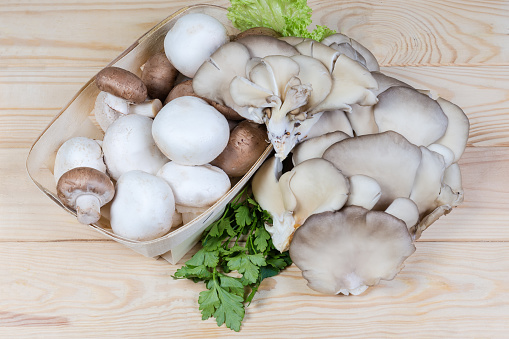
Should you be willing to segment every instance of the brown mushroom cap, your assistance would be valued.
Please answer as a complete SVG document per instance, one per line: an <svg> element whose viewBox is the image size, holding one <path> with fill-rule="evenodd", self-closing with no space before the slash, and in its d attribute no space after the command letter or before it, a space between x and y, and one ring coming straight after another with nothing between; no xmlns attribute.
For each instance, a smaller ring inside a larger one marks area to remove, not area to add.
<svg viewBox="0 0 509 339"><path fill-rule="evenodd" d="M141 79L133 73L124 69L116 67L106 67L99 72L96 77L96 84L99 89L134 103L140 103L146 100L147 96L147 88Z"/></svg>
<svg viewBox="0 0 509 339"><path fill-rule="evenodd" d="M97 199L99 208L112 200L115 192L114 186L108 175L96 169L88 167L77 167L63 174L60 178L57 184L57 194L62 203L69 208L76 210L78 216L78 220L82 223L88 224L93 223L98 221L100 217L100 210L80 204L80 200L85 200L81 197L87 196Z"/></svg>
<svg viewBox="0 0 509 339"><path fill-rule="evenodd" d="M241 39L247 36L255 35L259 35L270 36L276 38L280 38L282 35L278 32L270 28L266 27L252 27L236 35L232 41L236 41L237 39Z"/></svg>
<svg viewBox="0 0 509 339"><path fill-rule="evenodd" d="M223 152L215 159L210 163L222 169L231 177L238 177L246 174L268 146L267 140L267 134L265 125L253 123L246 120L238 124L232 131L227 145Z"/></svg>
<svg viewBox="0 0 509 339"><path fill-rule="evenodd" d="M171 89L173 88L176 78L179 73L166 56L165 52L159 52L150 57L145 64L142 72L141 79L147 88L148 95L152 98L164 101Z"/></svg>
<svg viewBox="0 0 509 339"><path fill-rule="evenodd" d="M191 79L180 83L173 88L169 93L164 103L165 104L176 98L184 96L194 96L202 99L206 101L221 113L229 120L243 120L245 119L236 112L236 111L229 107L218 103L203 97L199 96L194 92L193 87L193 80Z"/></svg>
<svg viewBox="0 0 509 339"><path fill-rule="evenodd" d="M337 212L326 212L310 216L304 224L296 230L290 245L290 255L293 261L302 271L302 275L308 282L308 286L317 291L328 294L360 294L369 286L377 285L380 280L392 280L401 269L403 262L416 250L405 223L401 220L384 212L367 210L356 206L349 206Z"/></svg>

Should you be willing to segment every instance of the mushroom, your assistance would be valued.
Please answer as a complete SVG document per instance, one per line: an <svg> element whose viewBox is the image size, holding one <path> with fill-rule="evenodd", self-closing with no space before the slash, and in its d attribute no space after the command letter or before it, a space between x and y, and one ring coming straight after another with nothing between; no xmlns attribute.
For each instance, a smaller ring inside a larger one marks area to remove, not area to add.
<svg viewBox="0 0 509 339"><path fill-rule="evenodd" d="M173 100L163 107L154 120L152 128L152 134L156 144L162 152L170 159L178 163L185 165L201 165L206 164L215 159L225 148L229 139L229 127L226 118L214 108L201 99L193 96L184 96Z"/></svg>
<svg viewBox="0 0 509 339"><path fill-rule="evenodd" d="M266 139L267 133L264 125L262 125L247 121L242 121L234 128L230 134L229 140L227 145L221 154L210 163L220 168L230 177L240 177L247 173L256 162L268 146Z"/></svg>
<svg viewBox="0 0 509 339"><path fill-rule="evenodd" d="M273 29L272 28L264 27L252 27L238 34L234 37L233 41L244 38L244 37L252 35L259 35L270 36L276 38L280 38L281 34Z"/></svg>
<svg viewBox="0 0 509 339"><path fill-rule="evenodd" d="M177 76L179 72L176 69L167 58L165 52L160 52L153 55L148 59L143 68L141 78L147 88L147 92L149 97L154 99L158 99L163 102L174 85Z"/></svg>
<svg viewBox="0 0 509 339"><path fill-rule="evenodd" d="M265 35L249 35L236 40L236 42L240 43L247 47L251 57L256 57L263 58L270 55L291 56L299 54L296 48L284 41L274 37Z"/></svg>
<svg viewBox="0 0 509 339"><path fill-rule="evenodd" d="M229 41L229 37L225 28L218 20L208 15L201 13L192 13L181 17L176 21L174 25L166 35L164 41L164 49L167 57L176 69L187 77L193 78L196 72L203 63L221 46Z"/></svg>
<svg viewBox="0 0 509 339"><path fill-rule="evenodd" d="M124 238L137 241L146 241L155 239L165 234L170 231L175 210L175 203L173 193L171 188L166 181L154 175L138 170L134 170L123 173L117 181L116 190L116 194L111 205L111 227L114 233Z"/></svg>
<svg viewBox="0 0 509 339"><path fill-rule="evenodd" d="M371 71L379 71L379 66L377 61L373 54L366 48L355 40L344 35L339 33L337 33L324 38L321 43L339 51L344 53L345 49L344 44L352 45L350 46L360 54L365 61L364 65Z"/></svg>
<svg viewBox="0 0 509 339"><path fill-rule="evenodd" d="M323 113L318 120L310 129L306 135L304 136L303 140L309 139L333 132L340 131L346 134L351 137L355 136L354 135L351 125L345 114L342 110L331 110L323 112Z"/></svg>
<svg viewBox="0 0 509 339"><path fill-rule="evenodd" d="M107 203L112 200L115 193L115 188L109 177L104 173L94 168L86 167L76 167L64 173L59 179L57 185L57 194L61 202L66 206L76 211L78 222L85 224L92 224L98 221L101 215L100 208Z"/></svg>
<svg viewBox="0 0 509 339"><path fill-rule="evenodd" d="M292 163L296 165L306 160L314 158L321 158L326 149L335 143L350 137L348 135L340 131L336 131L319 136L311 139L307 139L296 146L293 150Z"/></svg>
<svg viewBox="0 0 509 339"><path fill-rule="evenodd" d="M290 247L290 257L296 265L302 271L302 275L308 282L308 286L312 289L325 294L359 294L363 292L370 286L378 284L380 280L392 280L401 269L405 260L416 250L404 222L397 218L387 213L379 211L369 211L363 208L355 206L348 206L337 212L326 212L313 215L295 232Z"/></svg>
<svg viewBox="0 0 509 339"><path fill-rule="evenodd" d="M437 101L448 120L448 124L444 134L436 143L448 147L454 154L454 158L452 162L457 162L465 150L469 134L469 127L470 127L468 118L460 107L442 98L438 98Z"/></svg>
<svg viewBox="0 0 509 339"><path fill-rule="evenodd" d="M401 197L395 199L384 212L390 214L403 221L406 225L409 230L419 221L419 212L418 208L416 204L413 200L407 198Z"/></svg>
<svg viewBox="0 0 509 339"><path fill-rule="evenodd" d="M266 229L271 235L275 248L282 252L287 250L295 230L303 224L310 215L327 211L339 210L346 202L348 198L349 185L347 179L329 162L319 158L307 160L294 167L291 171L284 173L278 180L277 175L279 158L272 157L262 165L253 177L252 186L254 197L261 207L269 212L273 219L273 225L266 225Z"/></svg>
<svg viewBox="0 0 509 339"><path fill-rule="evenodd" d="M74 137L63 143L58 150L56 155L54 167L54 174L55 182L58 182L61 176L66 172L77 167L89 167L104 173L106 172L106 166L104 162L102 149L98 141L84 137Z"/></svg>
<svg viewBox="0 0 509 339"><path fill-rule="evenodd" d="M113 179L118 180L123 173L134 170L141 170L154 175L168 160L157 147L152 136L152 128L153 120L147 117L135 114L131 114L121 117L111 124L105 134L103 141L103 147L104 157L108 172Z"/></svg>
<svg viewBox="0 0 509 339"><path fill-rule="evenodd" d="M158 99L154 99L152 100L148 100L144 102L139 104L129 105L129 114L136 114L144 116L151 118L155 118L155 117L162 108L163 106L160 100Z"/></svg>
<svg viewBox="0 0 509 339"><path fill-rule="evenodd" d="M132 103L141 103L145 101L147 97L147 88L141 79L136 75L127 70L117 67L106 67L99 72L96 76L95 83L100 90L113 94L113 95L124 99Z"/></svg>
<svg viewBox="0 0 509 339"><path fill-rule="evenodd" d="M413 187L417 171L421 162L421 150L396 132L388 131L388 132L345 139L329 147L323 154L323 158L331 162L348 177L358 174L366 175L376 180L380 186L382 194L375 208L383 210L387 208L392 201L399 197L409 197Z"/></svg>
<svg viewBox="0 0 509 339"><path fill-rule="evenodd" d="M397 132L402 135L412 143L418 146L427 146L434 143L444 135L448 125L448 119L437 102L426 95L422 94L412 88L397 86L389 88L378 96L379 101L374 108L374 117L380 133L390 130Z"/></svg>
<svg viewBox="0 0 509 339"><path fill-rule="evenodd" d="M347 201L345 205L349 206L353 205L365 208L365 209L370 210L374 207L379 200L381 196L381 188L377 181L369 176L361 175L354 175L349 178L350 188L350 193Z"/></svg>
<svg viewBox="0 0 509 339"><path fill-rule="evenodd" d="M229 107L199 96L194 92L193 87L193 81L194 80L190 79L176 85L170 92L165 100L165 104L176 98L184 96L195 96L205 100L206 101L215 108L221 113L229 120L241 120L245 119L236 112L236 111Z"/></svg>
<svg viewBox="0 0 509 339"><path fill-rule="evenodd" d="M171 187L175 197L176 208L177 212L182 213L182 217L185 223L202 213L211 206L225 194L226 194L231 187L230 181L227 175L224 171L217 167L207 164L199 166L190 166L182 165L173 161L164 165L159 171L157 175L165 180ZM191 213L192 217L188 217Z"/></svg>

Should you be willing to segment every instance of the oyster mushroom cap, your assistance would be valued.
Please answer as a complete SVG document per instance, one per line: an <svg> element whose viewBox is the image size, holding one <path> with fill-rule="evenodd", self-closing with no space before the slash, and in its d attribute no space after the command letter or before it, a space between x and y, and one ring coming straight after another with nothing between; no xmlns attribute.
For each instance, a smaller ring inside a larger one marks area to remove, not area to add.
<svg viewBox="0 0 509 339"><path fill-rule="evenodd" d="M380 280L392 280L401 269L403 262L416 250L404 222L389 214L379 211L369 211L363 208L355 206L348 206L337 212L326 212L314 215L308 218L304 225L297 229L290 246L290 255L293 261L302 271L302 275L308 282L308 286L314 290L327 294L360 294L368 287L378 284Z"/></svg>
<svg viewBox="0 0 509 339"><path fill-rule="evenodd" d="M345 35L337 33L324 38L321 42L323 44L329 46L333 48L338 48L335 46L339 46L344 43L350 44L354 49L362 55L366 62L366 67L371 71L379 71L380 69L379 65L376 59L372 53L365 47L359 43L355 40Z"/></svg>
<svg viewBox="0 0 509 339"><path fill-rule="evenodd" d="M238 112L231 96L229 88L231 81L237 76L246 77L246 65L251 57L247 48L243 45L237 42L229 42L222 46L213 53L208 60L202 64L196 73L193 79L193 90L197 95L234 109Z"/></svg>
<svg viewBox="0 0 509 339"><path fill-rule="evenodd" d="M332 162L345 176L350 177L357 174L366 175L376 180L382 189L382 195L375 208L383 210L387 208L392 201L399 197L409 197L413 187L417 171L421 161L421 149L407 141L404 137L392 131L382 133L362 136L343 140L330 146L323 154L323 158Z"/></svg>
<svg viewBox="0 0 509 339"><path fill-rule="evenodd" d="M334 67L334 63L341 53L319 42L309 39L294 46L301 54L306 56L311 57L319 61L324 65L325 65L330 74L332 72Z"/></svg>
<svg viewBox="0 0 509 339"><path fill-rule="evenodd" d="M447 128L444 134L436 143L448 147L454 154L454 158L452 162L457 162L465 150L469 134L469 128L470 126L468 118L460 107L442 98L438 98L437 102L448 119L448 123Z"/></svg>
<svg viewBox="0 0 509 339"><path fill-rule="evenodd" d="M314 138L308 139L298 144L292 151L292 162L294 166L299 164L306 160L314 158L321 158L326 149L335 143L343 140L350 137L348 135L340 131L336 131L319 136Z"/></svg>
<svg viewBox="0 0 509 339"><path fill-rule="evenodd" d="M415 90L407 87L396 86L388 89L378 96L379 101L374 108L374 117L380 132L384 132L390 130L397 132L405 137L412 143L418 146L427 146L434 143L444 135L448 125L448 119L437 102L426 95L422 94Z"/></svg>
<svg viewBox="0 0 509 339"><path fill-rule="evenodd" d="M376 205L381 196L381 189L380 185L376 181L376 180L368 176L362 175L354 175L349 178L350 188L350 193L346 205L347 206L355 205L370 210Z"/></svg>
<svg viewBox="0 0 509 339"><path fill-rule="evenodd" d="M310 128L308 132L303 139L309 139L323 135L327 133L338 131L343 132L352 138L354 135L351 124L345 114L342 110L329 110L322 113L318 121Z"/></svg>
<svg viewBox="0 0 509 339"><path fill-rule="evenodd" d="M250 35L236 40L236 42L244 45L249 51L251 57L256 57L263 58L267 56L274 55L291 56L299 54L299 53L295 47L284 41L274 37L265 35Z"/></svg>
<svg viewBox="0 0 509 339"><path fill-rule="evenodd" d="M419 220L419 213L418 208L414 201L410 199L401 197L395 199L384 212L390 214L403 221L407 226L409 230L416 225Z"/></svg>

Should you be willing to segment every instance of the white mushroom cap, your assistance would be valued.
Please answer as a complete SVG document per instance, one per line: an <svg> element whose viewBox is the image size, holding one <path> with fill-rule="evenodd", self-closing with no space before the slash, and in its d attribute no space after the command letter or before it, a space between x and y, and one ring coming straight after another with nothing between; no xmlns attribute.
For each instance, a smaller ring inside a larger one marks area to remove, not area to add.
<svg viewBox="0 0 509 339"><path fill-rule="evenodd" d="M64 173L74 168L81 167L88 167L93 168L106 174L106 166L103 159L103 153L101 147L97 141L84 137L76 137L68 140L61 145L56 155L54 169L54 174L55 182L57 182Z"/></svg>
<svg viewBox="0 0 509 339"><path fill-rule="evenodd" d="M327 133L338 131L343 132L352 138L354 135L351 125L345 114L342 110L331 110L323 112L318 121L312 126L306 135L304 139L308 139L323 135Z"/></svg>
<svg viewBox="0 0 509 339"><path fill-rule="evenodd" d="M152 119L147 117L135 114L129 114L118 119L109 127L105 134L103 141L103 146L104 156L108 171L111 177L117 180L124 173L134 170L141 170L154 175L168 160L160 151L157 147L152 136Z"/></svg>
<svg viewBox="0 0 509 339"><path fill-rule="evenodd" d="M164 47L166 55L175 68L187 77L193 78L199 67L221 46L229 41L228 35L224 26L216 19L208 15L200 13L192 13L181 17L177 21L167 34L164 41Z"/></svg>
<svg viewBox="0 0 509 339"><path fill-rule="evenodd" d="M192 207L200 207L211 206L225 194L230 189L231 185L229 178L225 172L219 168L208 164L200 166L191 166L181 165L172 161L163 166L160 170L157 175L165 180L171 187L175 197L175 201L177 205Z"/></svg>
<svg viewBox="0 0 509 339"><path fill-rule="evenodd" d="M173 100L163 107L154 120L152 128L152 134L155 141L160 150L170 159L178 163L185 165L202 165L210 162L216 158L225 148L228 142L230 133L228 123L225 117L213 107L203 100L199 98L191 96L183 96Z"/></svg>
<svg viewBox="0 0 509 339"><path fill-rule="evenodd" d="M401 197L395 199L384 212L390 214L403 221L407 226L409 230L419 221L419 213L418 208L414 201L410 199Z"/></svg>
<svg viewBox="0 0 509 339"><path fill-rule="evenodd" d="M293 261L302 271L302 275L308 282L308 286L316 291L328 294L360 294L368 287L378 284L380 280L392 280L401 269L403 262L416 250L404 222L386 213L378 211L369 211L363 208L355 206L349 206L338 212L328 212L312 215L295 233L290 248L290 255Z"/></svg>
<svg viewBox="0 0 509 339"><path fill-rule="evenodd" d="M173 193L170 187L166 181L160 178L142 171L135 170L124 173L117 182L116 190L116 194L111 205L111 226L114 233L122 237L133 240L144 241L155 239L167 233L172 228L172 221L175 210L175 205Z"/></svg>
<svg viewBox="0 0 509 339"><path fill-rule="evenodd" d="M437 101L444 113L447 117L449 122L446 130L444 134L436 143L446 146L453 151L454 155L453 162L457 162L465 150L469 134L469 127L470 127L468 118L460 107L442 98L438 98Z"/></svg>
<svg viewBox="0 0 509 339"><path fill-rule="evenodd" d="M335 143L350 137L348 135L340 131L336 131L319 136L314 138L308 139L302 142L296 146L293 150L292 162L295 166L306 160L314 158L321 158L326 149Z"/></svg>

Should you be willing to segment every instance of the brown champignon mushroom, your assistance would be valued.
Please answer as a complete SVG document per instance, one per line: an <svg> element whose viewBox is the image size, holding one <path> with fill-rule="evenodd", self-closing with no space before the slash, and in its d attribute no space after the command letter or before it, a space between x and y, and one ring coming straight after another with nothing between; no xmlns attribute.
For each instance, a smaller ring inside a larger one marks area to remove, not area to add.
<svg viewBox="0 0 509 339"><path fill-rule="evenodd" d="M85 167L78 167L68 171L61 176L57 184L57 194L62 203L69 208L76 210L78 221L84 224L91 224L97 222L100 218L100 207L112 200L115 191L113 183L106 174L93 168Z"/></svg>
<svg viewBox="0 0 509 339"><path fill-rule="evenodd" d="M337 212L326 212L310 216L304 224L296 230L290 245L290 255L293 261L302 271L302 275L308 282L308 286L314 290L327 294L359 294L363 292L370 286L378 284L380 280L392 280L401 269L403 262L416 250L406 226L403 221L387 213L378 211L369 211L363 208L355 206L349 206Z"/></svg>
<svg viewBox="0 0 509 339"><path fill-rule="evenodd" d="M158 99L164 101L170 91L173 87L177 76L179 73L166 56L165 52L159 52L150 57L145 64L142 72L141 79L147 87L147 91L149 96L154 99Z"/></svg>
<svg viewBox="0 0 509 339"><path fill-rule="evenodd" d="M101 90L112 94L133 103L141 103L145 101L147 97L147 88L141 79L133 73L127 70L117 67L106 67L99 72L96 77L96 85Z"/></svg>
<svg viewBox="0 0 509 339"><path fill-rule="evenodd" d="M232 130L227 146L219 156L210 163L213 165L219 167L231 177L238 177L246 174L268 146L266 129L264 125L254 123L246 120L241 122Z"/></svg>
<svg viewBox="0 0 509 339"><path fill-rule="evenodd" d="M252 27L236 35L232 41L235 41L242 38L253 35L257 35L270 36L276 38L280 38L281 34L278 32L270 28L266 27Z"/></svg>
<svg viewBox="0 0 509 339"><path fill-rule="evenodd" d="M215 108L221 113L229 120L241 120L245 119L236 112L236 111L229 107L200 96L195 93L193 89L193 80L191 79L180 83L173 88L169 93L164 103L165 104L179 97L186 96L194 96L202 99L206 101Z"/></svg>

